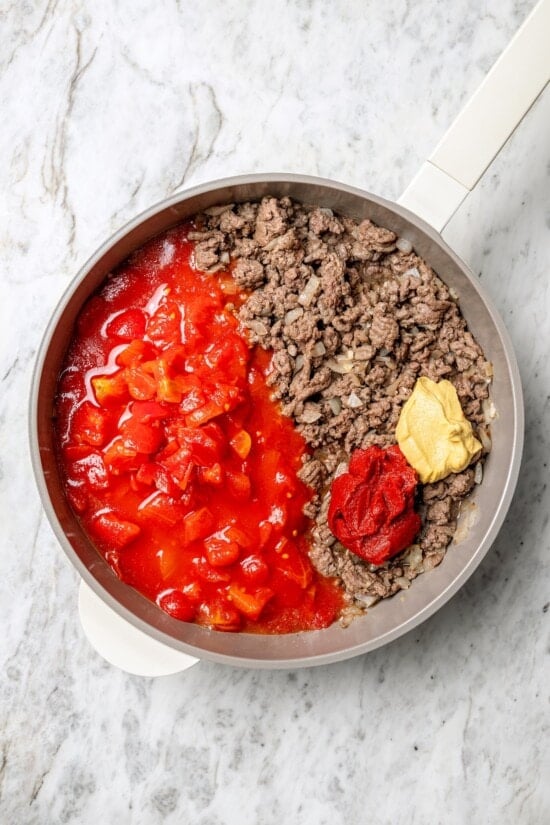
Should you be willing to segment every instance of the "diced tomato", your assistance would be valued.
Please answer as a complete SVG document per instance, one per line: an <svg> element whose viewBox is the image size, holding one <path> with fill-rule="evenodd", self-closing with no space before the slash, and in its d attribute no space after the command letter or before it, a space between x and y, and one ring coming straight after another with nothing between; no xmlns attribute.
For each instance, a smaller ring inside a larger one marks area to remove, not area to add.
<svg viewBox="0 0 550 825"><path fill-rule="evenodd" d="M243 576L250 585L255 586L260 586L266 583L269 576L269 568L265 561L257 554L252 554L240 561L240 566Z"/></svg>
<svg viewBox="0 0 550 825"><path fill-rule="evenodd" d="M180 449L178 442L174 439L168 439L164 447L159 450L155 458L158 463L162 463L166 459L170 457Z"/></svg>
<svg viewBox="0 0 550 825"><path fill-rule="evenodd" d="M207 401L204 405L185 416L186 424L190 427L197 427L221 415L224 411L223 407L221 407L213 401Z"/></svg>
<svg viewBox="0 0 550 825"><path fill-rule="evenodd" d="M221 487L224 480L224 472L220 463L216 463L209 467L200 467L199 474L200 478L203 483L216 487Z"/></svg>
<svg viewBox="0 0 550 825"><path fill-rule="evenodd" d="M220 436L223 437L223 432L218 436L217 431L212 429L215 425L210 425L210 431L207 426L196 428L178 426L177 431L177 437L182 447L189 450L195 463L204 466L210 466L221 459L222 447Z"/></svg>
<svg viewBox="0 0 550 825"><path fill-rule="evenodd" d="M172 543L171 545L162 547L161 549L157 551L156 555L159 560L159 568L162 579L165 580L172 576L178 569L182 560L181 546Z"/></svg>
<svg viewBox="0 0 550 825"><path fill-rule="evenodd" d="M129 345L118 354L115 361L122 366L131 367L155 357L155 350L151 344L142 340L137 339L132 341Z"/></svg>
<svg viewBox="0 0 550 825"><path fill-rule="evenodd" d="M241 500L250 498L251 494L251 485L250 478L244 473L238 471L226 470L226 480L229 491L234 497Z"/></svg>
<svg viewBox="0 0 550 825"><path fill-rule="evenodd" d="M184 593L179 590L173 589L159 595L157 602L160 608L173 617L181 621L189 622L193 620L196 610L195 606Z"/></svg>
<svg viewBox="0 0 550 825"><path fill-rule="evenodd" d="M166 418L170 415L170 410L164 405L155 401L134 401L131 406L131 411L134 418L138 421L144 423L148 423Z"/></svg>
<svg viewBox="0 0 550 825"><path fill-rule="evenodd" d="M96 399L100 405L107 407L113 407L118 405L129 397L128 388L123 372L120 371L112 374L92 377L91 382Z"/></svg>
<svg viewBox="0 0 550 825"><path fill-rule="evenodd" d="M104 460L100 454L93 452L73 464L73 472L75 477L84 480L88 489L100 492L109 488L109 481Z"/></svg>
<svg viewBox="0 0 550 825"><path fill-rule="evenodd" d="M166 301L163 305L162 303L154 314L148 321L146 327L146 336L157 346L162 348L181 343L181 312L178 305L175 301Z"/></svg>
<svg viewBox="0 0 550 825"><path fill-rule="evenodd" d="M132 522L119 518L114 512L106 512L98 515L92 522L93 529L97 536L109 546L116 549L120 549L126 546L137 538L141 531L139 526Z"/></svg>
<svg viewBox="0 0 550 825"><path fill-rule="evenodd" d="M182 391L182 396L180 406L183 413L193 413L205 405L206 399L203 392L196 387L194 387L186 391ZM180 384L178 375L175 380L176 385L179 389Z"/></svg>
<svg viewBox="0 0 550 825"><path fill-rule="evenodd" d="M210 584L225 583L229 582L232 579L230 573L220 568L216 568L209 563L205 556L193 559L193 568L196 575L203 581Z"/></svg>
<svg viewBox="0 0 550 825"><path fill-rule="evenodd" d="M241 391L238 387L219 382L211 389L210 396L211 400L217 405L226 413L228 413L235 409L236 406L241 403L243 396Z"/></svg>
<svg viewBox="0 0 550 825"><path fill-rule="evenodd" d="M142 462L142 458L139 458L136 450L125 446L121 437L119 436L110 443L105 450L103 456L103 460L108 471L114 475L118 475L122 473L136 471Z"/></svg>
<svg viewBox="0 0 550 825"><path fill-rule="evenodd" d="M285 576L296 583L301 589L305 589L311 582L313 577L313 570L310 562L305 554L299 552L295 545L284 537L278 544L275 549L278 556L275 562L276 568Z"/></svg>
<svg viewBox="0 0 550 825"><path fill-rule="evenodd" d="M190 543L205 538L212 533L215 528L215 518L211 511L206 507L202 507L197 510L190 513L184 518L184 534L186 543Z"/></svg>
<svg viewBox="0 0 550 825"><path fill-rule="evenodd" d="M222 531L227 540L236 542L241 548L246 549L251 548L254 542L250 534L239 528L237 525L231 524Z"/></svg>
<svg viewBox="0 0 550 825"><path fill-rule="evenodd" d="M184 345L178 343L163 350L163 357L169 370L173 372L183 372L185 368L186 359L189 353L188 348Z"/></svg>
<svg viewBox="0 0 550 825"><path fill-rule="evenodd" d="M124 446L128 448L144 454L150 454L158 450L164 438L161 429L153 424L146 424L131 416L122 425L120 429Z"/></svg>
<svg viewBox="0 0 550 825"><path fill-rule="evenodd" d="M116 314L108 324L105 331L109 337L117 337L129 341L142 338L145 332L146 322L146 317L142 311L134 308Z"/></svg>
<svg viewBox="0 0 550 825"><path fill-rule="evenodd" d="M165 376L158 379L157 384L157 400L177 404L181 402L182 398L182 394L179 390L176 381L166 376Z"/></svg>
<svg viewBox="0 0 550 825"><path fill-rule="evenodd" d="M224 600L219 598L208 602L203 602L200 606L196 618L197 623L207 626L220 631L235 632L239 630L242 624L242 620L238 611Z"/></svg>
<svg viewBox="0 0 550 825"><path fill-rule="evenodd" d="M161 458L160 462L163 467L168 470L173 477L182 485L182 490L186 487L188 482L194 465L190 451L185 447L178 448L176 444L176 449L170 456Z"/></svg>
<svg viewBox="0 0 550 825"><path fill-rule="evenodd" d="M246 380L247 365L249 357L249 350L243 339L239 336L230 333L218 341L208 347L205 351L205 361L208 367L223 374L230 376L235 380Z"/></svg>
<svg viewBox="0 0 550 825"><path fill-rule="evenodd" d="M274 594L273 590L264 587L256 590L254 594L250 594L240 587L232 583L227 589L228 597L236 608L248 618L256 621L268 601L272 598Z"/></svg>
<svg viewBox="0 0 550 825"><path fill-rule="evenodd" d="M230 445L240 458L246 459L250 452L252 444L251 435L245 430L240 430L230 441Z"/></svg>
<svg viewBox="0 0 550 825"><path fill-rule="evenodd" d="M136 479L139 483L150 486L154 486L160 491L165 493L170 497L176 499L181 498L182 491L167 469L156 463L144 463L139 468L136 475Z"/></svg>
<svg viewBox="0 0 550 825"><path fill-rule="evenodd" d="M142 501L139 506L137 512L140 518L162 525L174 526L181 521L185 514L186 510L185 506L180 502L161 492L157 491Z"/></svg>
<svg viewBox="0 0 550 825"><path fill-rule="evenodd" d="M207 560L214 567L224 567L233 564L238 560L240 551L239 545L234 542L229 542L220 538L212 537L204 541Z"/></svg>
<svg viewBox="0 0 550 825"><path fill-rule="evenodd" d="M74 440L79 444L86 444L97 447L101 447L106 441L108 436L110 417L109 413L105 410L94 406L88 401L84 401L76 410L72 420L72 432Z"/></svg>
<svg viewBox="0 0 550 825"><path fill-rule="evenodd" d="M129 393L132 399L139 402L145 402L149 401L155 397L157 393L157 383L153 376L149 375L141 366L128 367L125 371L125 376L127 383Z"/></svg>

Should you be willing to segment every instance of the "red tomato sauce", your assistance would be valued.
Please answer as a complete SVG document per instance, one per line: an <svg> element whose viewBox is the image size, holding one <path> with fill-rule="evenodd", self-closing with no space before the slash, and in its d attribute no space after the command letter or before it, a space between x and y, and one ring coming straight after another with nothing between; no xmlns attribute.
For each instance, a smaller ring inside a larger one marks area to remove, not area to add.
<svg viewBox="0 0 550 825"><path fill-rule="evenodd" d="M118 576L176 618L227 631L282 633L322 628L333 622L343 606L342 593L336 582L318 575L307 555L309 521L301 511L314 493L296 477L307 446L290 419L283 416L266 383L272 355L248 344L232 311L246 298L228 273L204 274L193 268L193 244L186 239L190 226L180 226L135 252L84 306L59 379L56 409L59 456L67 497L89 536Z"/></svg>

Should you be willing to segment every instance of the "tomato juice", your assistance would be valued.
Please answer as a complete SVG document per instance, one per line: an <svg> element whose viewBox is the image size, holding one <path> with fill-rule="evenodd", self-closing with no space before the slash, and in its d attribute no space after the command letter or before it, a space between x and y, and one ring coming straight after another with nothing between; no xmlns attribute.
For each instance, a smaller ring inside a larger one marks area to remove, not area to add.
<svg viewBox="0 0 550 825"><path fill-rule="evenodd" d="M344 604L339 584L316 573L308 557L310 523L301 510L314 493L296 477L307 447L290 418L283 416L266 383L272 354L249 344L233 312L246 298L228 272L206 274L193 267L193 243L187 239L190 224L169 231L133 254L83 307L59 380L56 404L57 443L66 496L89 536L119 578L140 591L173 617L225 631L281 633L322 628L333 622Z"/></svg>

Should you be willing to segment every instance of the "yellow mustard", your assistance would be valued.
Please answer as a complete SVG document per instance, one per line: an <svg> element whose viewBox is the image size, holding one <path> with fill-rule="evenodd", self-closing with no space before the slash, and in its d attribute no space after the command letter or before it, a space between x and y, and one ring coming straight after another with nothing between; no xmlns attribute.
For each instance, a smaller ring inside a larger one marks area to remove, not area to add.
<svg viewBox="0 0 550 825"><path fill-rule="evenodd" d="M416 383L411 395L403 407L396 429L396 437L401 450L410 464L417 472L422 483L436 482L452 473L460 472L466 468L483 446L475 437L470 422L465 418L455 388L449 380L443 380L437 383L426 377L421 377Z"/></svg>

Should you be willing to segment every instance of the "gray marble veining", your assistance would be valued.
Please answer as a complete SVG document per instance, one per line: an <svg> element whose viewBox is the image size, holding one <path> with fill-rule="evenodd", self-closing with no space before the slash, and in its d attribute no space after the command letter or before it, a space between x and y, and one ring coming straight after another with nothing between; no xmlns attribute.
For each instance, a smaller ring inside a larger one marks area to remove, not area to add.
<svg viewBox="0 0 550 825"><path fill-rule="evenodd" d="M60 551L41 511L28 460L25 416L32 363L47 317L79 266L106 236L148 205L182 187L208 179L250 171L297 171L336 178L396 198L531 8L531 0L352 2L145 2L93 3L81 0L5 3L0 10L0 134L1 274L4 298L0 305L0 523L3 535L1 573L0 821L18 824L118 822L217 825L240 823L455 825L473 822L536 825L550 823L550 542L548 481L550 378L550 92L545 91L444 233L481 278L505 320L516 347L525 390L527 422L525 455L517 495L496 544L472 579L446 607L418 629L384 649L338 665L293 673L236 670L203 662L183 675L145 681L114 670L93 653L80 630L76 611L77 577Z"/></svg>

